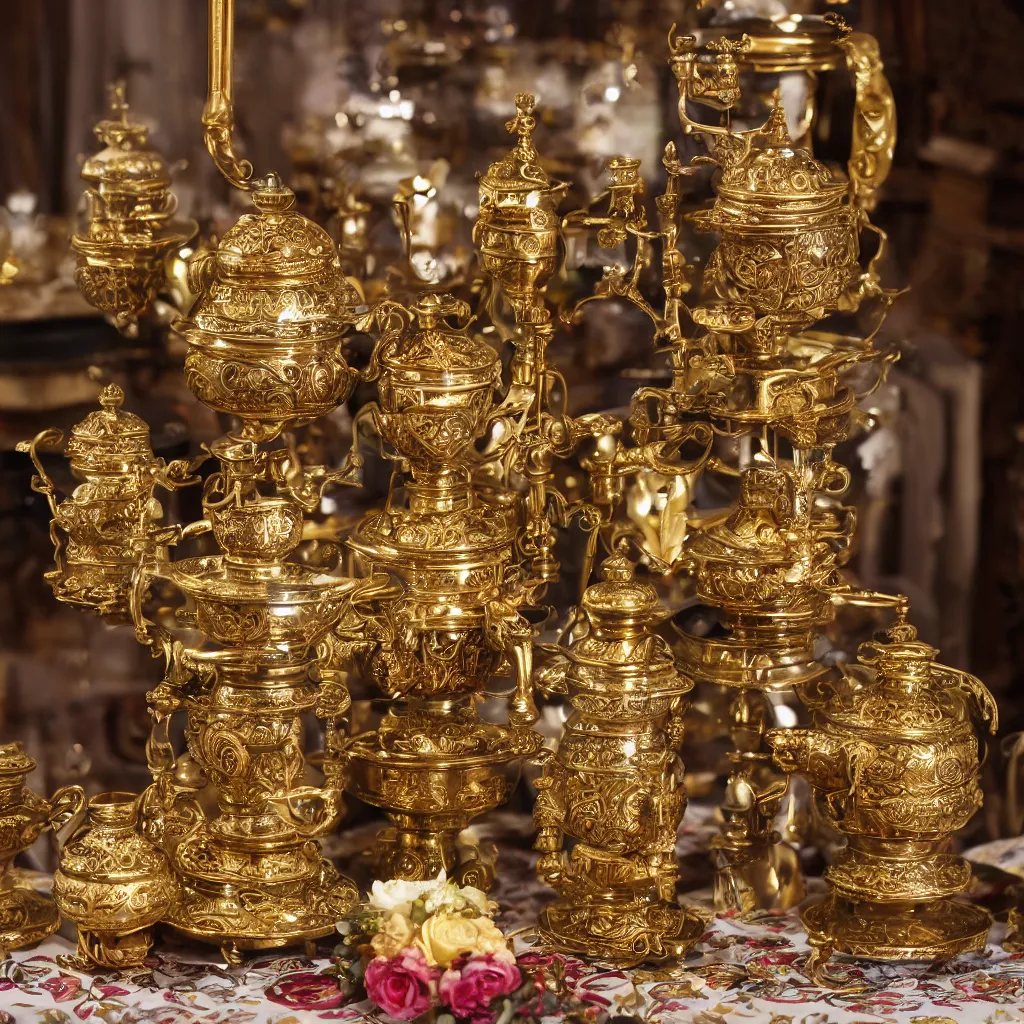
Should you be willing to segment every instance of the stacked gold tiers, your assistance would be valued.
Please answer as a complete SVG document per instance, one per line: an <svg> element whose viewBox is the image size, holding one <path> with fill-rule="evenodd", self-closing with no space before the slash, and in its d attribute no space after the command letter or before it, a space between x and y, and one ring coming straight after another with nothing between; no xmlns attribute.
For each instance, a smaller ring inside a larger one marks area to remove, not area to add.
<svg viewBox="0 0 1024 1024"><path fill-rule="evenodd" d="M379 875L413 879L434 877L441 869L479 887L489 888L494 865L485 859L462 856L456 848L456 836L475 817L504 803L515 787L522 759L538 754L541 738L527 727L537 718L530 687L532 632L518 610L527 592L517 564L516 523L511 509L485 503L473 488L471 472L478 441L495 417L494 394L501 381L500 362L494 349L465 330L469 307L449 296L425 294L409 309L387 302L377 310L381 331L374 358L378 400L359 414L375 426L389 456L407 471L393 480L387 506L364 517L347 541L367 577L381 576L393 584L393 596L375 601L350 633L343 624L336 634L340 656L355 655L391 704L377 731L354 737L344 757L351 792L384 809L395 826L378 837ZM477 702L503 664L517 676L509 726L484 721L477 715Z"/></svg>
<svg viewBox="0 0 1024 1024"><path fill-rule="evenodd" d="M142 962L158 921L223 949L226 956L328 936L357 893L322 856L317 838L337 827L345 789L388 815L376 847L379 876L422 880L443 870L486 888L496 866L459 845L459 832L510 797L525 759L544 764L535 813L540 874L559 894L539 921L543 938L558 949L618 964L678 959L700 938L704 918L676 902L675 838L686 803L680 752L686 696L695 681L724 688L734 748L714 856L718 910L787 908L804 895L795 854L774 828L791 771L808 775L826 818L850 840L829 870L830 898L805 911L816 971L832 951L887 958L941 957L982 944L988 917L951 900L969 877L946 843L979 804L973 719L995 720L990 698L977 679L942 668L905 622L904 599L855 589L844 573L856 521L842 501L850 477L832 453L852 432L858 402L882 381L894 355L874 343L892 299L859 245L891 154L895 123L876 48L833 19L765 28L762 37L671 38L682 128L708 146L692 167L669 144L655 230L648 225L639 162L625 155L609 162L607 189L585 209L559 217L565 186L546 173L535 143L534 97L517 95L511 150L482 176L475 236L493 345L476 332L467 302L438 292L366 307L329 234L294 210L294 194L273 174L258 179L231 147L231 0L211 0L211 91L203 122L215 164L253 203L215 250L194 256L187 275L198 298L176 326L188 344L184 376L194 396L234 425L199 458L163 464L117 386L71 434L65 451L79 485L63 498L47 475L42 453L63 440L50 430L26 445L53 513L55 597L133 628L167 667L149 700L154 724L147 751L154 782L144 794L101 794L62 856L54 892L60 909L79 926L82 956L118 968ZM163 284L162 259L189 231L175 225L166 169L118 101L117 116L99 128L105 151L88 164L90 227L74 240L83 292L121 324L143 313ZM632 267L609 266L594 292L560 318L567 328L592 298L632 301L649 316L671 367L671 385L637 391L627 425L611 414L568 415L565 383L547 356L558 325L547 296L567 233L593 230L599 245L632 253ZM845 62L854 73L859 106L847 181L794 142L781 104L747 132L693 119L693 104L732 112L752 74L800 67L810 74ZM326 487L359 482L361 440L372 432L395 467L387 499L345 536L351 576L304 559L302 545ZM292 432L338 409L360 378L377 392L356 417L353 450L336 468L305 464ZM541 603L561 572L557 533L576 522L587 535L578 599L534 673L535 624L551 617ZM838 605L851 602L897 609L898 623L853 666L830 667L825 631ZM388 703L378 728L343 739L347 675L355 668ZM65 820L69 794L47 813L23 799L24 760L10 750L8 813L26 835ZM645 573L687 573L709 630L663 608ZM553 755L534 731L534 689L566 698L572 711ZM198 467L212 457L197 523L167 523L160 493L199 483ZM687 210L682 180L710 159L718 168L711 207ZM817 717L815 731L774 731L776 701L799 696ZM718 239L705 267L689 266L677 243L686 219ZM322 722L324 785L311 786L301 722L312 713ZM589 475L589 499L571 502L555 486L557 464L572 459ZM726 509L694 507L701 474L717 473L737 494ZM374 335L372 358L360 374L349 367L343 344L354 328ZM665 305L656 310L640 285L658 246ZM851 337L822 327L834 314L858 312L870 330ZM477 707L511 678L506 716L482 717ZM22 933L0 936L7 949L44 933L56 920L43 915ZM173 748L171 718L184 713L186 750ZM611 556L590 586L601 543ZM654 515L637 495L665 497ZM202 535L203 555L182 547ZM505 375L500 346L513 348Z"/></svg>
<svg viewBox="0 0 1024 1024"><path fill-rule="evenodd" d="M535 809L539 875L557 890L560 899L540 912L541 937L559 949L619 964L666 961L683 956L704 933L705 918L676 904L676 838L687 801L678 749L682 745L685 698L693 683L678 673L667 643L651 631L663 614L654 587L634 578L631 563L620 557L607 560L603 569L604 580L589 586L581 601L586 621L568 646L558 652L541 673L542 686L567 697L573 709L563 731L555 757L546 765ZM571 851L562 851L566 838L572 841Z"/></svg>
<svg viewBox="0 0 1024 1024"><path fill-rule="evenodd" d="M101 396L102 408L73 430L66 452L82 484L60 503L38 457L41 446L59 444L60 436L47 431L29 446L41 474L37 484L53 504L57 568L50 576L57 598L134 625L138 638L166 660L165 678L150 697L155 727L147 749L155 784L140 798L114 794L92 801L84 835L65 847L54 895L65 914L80 925L81 951L95 961L122 968L141 961L150 945L149 928L159 920L236 956L239 950L269 948L328 935L357 894L322 856L315 838L333 828L342 812L342 783L328 757L326 786L309 788L300 719L312 712L326 723L328 746L336 745L335 725L350 703L344 688L313 673L319 646L366 583L325 574L292 559L302 540L304 519L328 483L347 481L349 468L303 467L289 447L267 448L282 432L331 411L349 395L354 378L340 350L356 294L341 276L336 248L327 233L291 209L295 198L273 175L252 184L253 210L226 233L216 253L205 253L191 268L200 293L189 318L178 326L190 344L185 376L193 393L213 409L236 416L241 426L208 449L220 466L203 483L203 520L184 526L164 525L155 490L198 483L194 471L205 458L164 466L152 457L145 423L121 408L123 393L113 384ZM219 554L171 559L170 550L186 539L211 533ZM185 711L187 751L176 753L169 740L169 719ZM111 915L110 877L135 892L115 917ZM210 816L198 799L207 782L216 788L217 810Z"/></svg>

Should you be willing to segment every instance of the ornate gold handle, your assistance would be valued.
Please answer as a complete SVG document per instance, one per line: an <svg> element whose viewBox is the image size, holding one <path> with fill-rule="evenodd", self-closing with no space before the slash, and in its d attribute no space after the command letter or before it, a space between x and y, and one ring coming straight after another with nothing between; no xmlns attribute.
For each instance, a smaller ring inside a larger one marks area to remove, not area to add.
<svg viewBox="0 0 1024 1024"><path fill-rule="evenodd" d="M252 163L236 156L232 136L234 121L233 102L234 0L209 0L209 24L208 55L209 93L202 117L205 144L218 169L231 184L243 190L249 190L253 172Z"/></svg>
<svg viewBox="0 0 1024 1024"><path fill-rule="evenodd" d="M63 432L57 429L51 428L40 432L30 441L24 441L16 443L16 451L28 454L38 474L31 481L32 491L46 495L53 516L57 513L56 487L43 466L39 453L40 448L56 448L63 442Z"/></svg>
<svg viewBox="0 0 1024 1024"><path fill-rule="evenodd" d="M84 789L78 785L71 785L60 788L56 791L49 802L49 813L47 819L47 826L55 832L61 829L83 809L86 797Z"/></svg>

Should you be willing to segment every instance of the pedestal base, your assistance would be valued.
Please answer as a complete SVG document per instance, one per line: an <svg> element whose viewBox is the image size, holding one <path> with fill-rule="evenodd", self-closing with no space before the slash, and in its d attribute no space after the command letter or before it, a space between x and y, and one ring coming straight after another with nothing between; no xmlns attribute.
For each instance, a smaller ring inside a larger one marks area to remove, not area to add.
<svg viewBox="0 0 1024 1024"><path fill-rule="evenodd" d="M805 898L805 885L796 852L787 844L781 842L734 845L719 836L713 843L712 857L715 868L714 887L715 911L722 912L734 910L744 914L756 910L787 910L799 904Z"/></svg>
<svg viewBox="0 0 1024 1024"><path fill-rule="evenodd" d="M436 878L441 869L461 886L472 886L488 892L494 883L496 864L496 848L486 849L475 843L459 842L459 828L443 831L418 830L410 827L383 828L377 833L375 844L376 877L383 880L399 879L411 881L423 881Z"/></svg>
<svg viewBox="0 0 1024 1024"><path fill-rule="evenodd" d="M39 942L55 932L60 924L59 913L54 903L48 897L29 888L16 885L0 891L0 953L5 954L11 950L22 948Z"/></svg>
<svg viewBox="0 0 1024 1024"><path fill-rule="evenodd" d="M984 949L992 918L983 908L946 898L920 903L872 903L849 900L831 894L824 901L806 908L800 915L813 951L809 968L818 971L833 953L869 959L897 961L914 960L944 960L960 954Z"/></svg>
<svg viewBox="0 0 1024 1024"><path fill-rule="evenodd" d="M706 930L707 919L697 911L666 903L623 899L604 901L561 900L541 910L538 922L541 939L560 952L577 955L619 967L633 966L642 963L660 963L680 959L698 942Z"/></svg>
<svg viewBox="0 0 1024 1024"><path fill-rule="evenodd" d="M350 880L339 875L329 862L321 861L318 873L312 877L277 882L268 880L258 884L190 877L181 877L181 899L165 921L177 931L193 939L220 946L229 960L235 960L239 951L253 951L294 945L324 937L333 932L337 921L347 913L358 900L358 890Z"/></svg>

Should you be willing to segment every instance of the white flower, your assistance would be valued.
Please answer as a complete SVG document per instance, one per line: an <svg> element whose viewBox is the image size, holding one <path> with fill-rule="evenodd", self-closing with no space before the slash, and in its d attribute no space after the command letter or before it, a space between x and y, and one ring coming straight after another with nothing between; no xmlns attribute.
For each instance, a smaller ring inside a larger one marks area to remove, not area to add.
<svg viewBox="0 0 1024 1024"><path fill-rule="evenodd" d="M397 879L385 882L374 881L369 896L369 904L376 909L386 913L396 911L408 917L411 912L411 904L418 899L426 899L428 893L445 886L445 873L442 868L435 880L417 881L409 881Z"/></svg>

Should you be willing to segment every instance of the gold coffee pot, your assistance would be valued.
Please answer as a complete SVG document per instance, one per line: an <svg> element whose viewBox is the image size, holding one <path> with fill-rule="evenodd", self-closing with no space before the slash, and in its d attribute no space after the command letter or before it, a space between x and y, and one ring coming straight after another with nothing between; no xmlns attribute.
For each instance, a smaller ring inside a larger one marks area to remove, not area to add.
<svg viewBox="0 0 1024 1024"><path fill-rule="evenodd" d="M142 966L152 944L152 928L170 909L178 897L178 886L164 853L141 834L138 818L139 795L133 793L111 792L92 797L88 802L86 819L65 844L53 885L54 900L63 915L78 926L78 946L84 970L93 962L116 970Z"/></svg>
<svg viewBox="0 0 1024 1024"><path fill-rule="evenodd" d="M165 159L147 144L148 130L143 124L130 120L122 82L111 89L111 117L98 123L94 132L105 148L84 161L80 175L90 185L86 192L88 226L84 233L72 236L72 247L77 255L75 280L87 302L125 324L148 307L165 281L164 258L196 235L199 227L192 221L172 220L178 203L170 189L171 175Z"/></svg>
<svg viewBox="0 0 1024 1024"><path fill-rule="evenodd" d="M101 410L91 413L72 429L64 451L73 474L80 482L71 495L59 501L57 488L45 470L40 452L60 445L64 437L59 430L42 431L30 442L20 442L16 450L29 453L38 474L32 481L33 489L46 496L53 516L51 530L56 567L45 575L59 601L96 612L110 623L127 622L129 584L138 559L136 544L145 538L148 522L159 519L163 513L153 491L157 482L171 489L195 482L191 474L193 463L178 461L166 464L152 453L149 427L141 418L123 409L124 392L117 384L104 386L99 398Z"/></svg>
<svg viewBox="0 0 1024 1024"><path fill-rule="evenodd" d="M801 915L813 950L809 968L829 980L822 966L835 953L887 960L937 960L983 948L992 918L985 909L953 899L970 883L970 865L948 849L951 834L966 825L982 803L976 727L984 723L993 734L998 723L995 701L981 682L969 674L936 663L937 650L918 640L915 629L905 622L905 603L894 625L860 648L856 665L843 666L842 679L806 688L802 696L814 716L815 728L774 730L767 735L778 767L807 777L823 817L848 840L825 874L831 888L827 898L806 908Z"/></svg>
<svg viewBox="0 0 1024 1024"><path fill-rule="evenodd" d="M60 788L49 801L26 788L26 777L36 769L36 762L25 752L21 743L15 742L0 746L0 953L4 958L13 950L34 944L54 933L61 923L57 907L48 897L31 889L13 866L14 857L32 846L44 830L58 831L80 811L85 799L84 791L78 785Z"/></svg>

